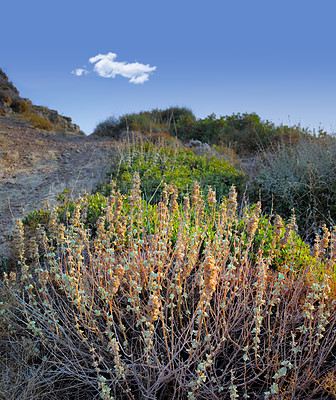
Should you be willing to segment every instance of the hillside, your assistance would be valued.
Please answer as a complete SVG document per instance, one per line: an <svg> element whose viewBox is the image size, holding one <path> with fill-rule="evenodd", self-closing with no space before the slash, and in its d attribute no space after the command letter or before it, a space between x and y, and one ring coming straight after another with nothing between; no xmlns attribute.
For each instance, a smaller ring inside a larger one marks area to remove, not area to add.
<svg viewBox="0 0 336 400"><path fill-rule="evenodd" d="M93 189L100 180L104 178L107 162L112 152L115 144L114 140L106 138L95 139L85 136L78 126L72 123L70 118L59 115L56 111L44 107L33 105L30 100L20 97L19 92L0 68L0 209L1 219L0 242L0 260L9 256L9 250L6 244L7 238L11 233L15 219L23 216L23 208L26 213L42 207L47 200L52 205L56 202L57 195L66 188L70 188L70 196L76 197L85 190L89 191Z"/></svg>
<svg viewBox="0 0 336 400"><path fill-rule="evenodd" d="M8 78L4 71L0 67L0 116L9 117L12 119L17 119L25 122L27 126L34 128L38 128L45 131L53 131L59 134L63 133L80 135L84 135L79 126L72 123L71 117L62 116L56 111L46 107L34 105L30 99L21 97L18 90Z"/></svg>

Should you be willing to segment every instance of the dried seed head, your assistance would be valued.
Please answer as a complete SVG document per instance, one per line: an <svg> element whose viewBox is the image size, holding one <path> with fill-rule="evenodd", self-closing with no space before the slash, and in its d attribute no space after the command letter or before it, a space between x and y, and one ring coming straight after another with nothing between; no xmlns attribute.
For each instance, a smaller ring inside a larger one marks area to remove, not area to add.
<svg viewBox="0 0 336 400"><path fill-rule="evenodd" d="M109 196L110 201L109 199L110 202L112 199L115 195L115 188L116 184L114 180L112 178L109 185L110 185L111 192Z"/></svg>
<svg viewBox="0 0 336 400"><path fill-rule="evenodd" d="M160 313L160 304L158 296L155 294L151 294L149 298L148 304L147 307L148 312L148 316L147 318L149 322L153 322L157 320Z"/></svg>
<svg viewBox="0 0 336 400"><path fill-rule="evenodd" d="M113 220L116 221L117 221L121 213L123 206L122 196L119 190L116 194L115 205Z"/></svg>
<svg viewBox="0 0 336 400"><path fill-rule="evenodd" d="M36 230L36 236L38 243L42 248L46 248L47 243L48 241L45 230L41 225L38 225L37 229Z"/></svg>
<svg viewBox="0 0 336 400"><path fill-rule="evenodd" d="M292 216L289 223L286 227L283 238L281 238L280 242L279 242L281 246L285 246L289 241L289 240L292 236L295 231L296 233L297 228L295 216L294 212L294 208L292 211Z"/></svg>
<svg viewBox="0 0 336 400"><path fill-rule="evenodd" d="M247 232L250 237L253 237L258 227L259 217L259 216L261 212L261 204L262 203L258 202L252 216L248 219L247 224Z"/></svg>
<svg viewBox="0 0 336 400"><path fill-rule="evenodd" d="M295 211L296 210L292 209L292 214L290 220L289 226L293 232L296 232L298 228L297 224L296 223Z"/></svg>
<svg viewBox="0 0 336 400"><path fill-rule="evenodd" d="M235 186L231 186L229 193L229 200L227 208L228 210L228 216L230 217L234 217L236 212L237 206L237 194Z"/></svg>
<svg viewBox="0 0 336 400"><path fill-rule="evenodd" d="M73 212L72 216L70 220L70 224L74 227L78 228L80 224L81 208L81 203L77 203L75 209Z"/></svg>
<svg viewBox="0 0 336 400"><path fill-rule="evenodd" d="M167 207L169 202L169 186L165 183L164 182L164 187L162 193L162 204Z"/></svg>
<svg viewBox="0 0 336 400"><path fill-rule="evenodd" d="M328 262L328 266L331 268L333 267L336 261L336 227L333 227L330 240L330 254Z"/></svg>
<svg viewBox="0 0 336 400"><path fill-rule="evenodd" d="M82 204L81 214L80 219L82 223L85 223L87 219L88 205L87 201L85 200Z"/></svg>
<svg viewBox="0 0 336 400"><path fill-rule="evenodd" d="M278 238L280 237L283 230L284 226L282 218L278 215L277 214L274 223L275 230L274 228L274 233L277 239Z"/></svg>
<svg viewBox="0 0 336 400"><path fill-rule="evenodd" d="M132 186L131 192L129 197L129 201L131 205L131 206L135 206L141 199L141 193L140 186L141 182L140 181L140 177L138 172L135 172L133 177Z"/></svg>
<svg viewBox="0 0 336 400"><path fill-rule="evenodd" d="M170 185L171 200L170 201L170 212L173 213L178 210L178 202L177 204L178 193L176 185Z"/></svg>
<svg viewBox="0 0 336 400"><path fill-rule="evenodd" d="M35 238L33 237L29 240L28 245L28 253L31 258L35 261L37 261L39 257L38 248L38 246Z"/></svg>
<svg viewBox="0 0 336 400"><path fill-rule="evenodd" d="M23 259L24 255L25 246L24 245L24 231L23 224L21 219L16 219L16 224L13 231L12 248L12 252L13 254L18 260Z"/></svg>
<svg viewBox="0 0 336 400"><path fill-rule="evenodd" d="M204 271L204 290L205 296L209 299L212 295L216 288L217 282L218 269L217 268L214 257L208 251L208 253L205 258L203 265Z"/></svg>
<svg viewBox="0 0 336 400"><path fill-rule="evenodd" d="M190 209L190 203L189 196L187 195L183 198L184 202L184 213L188 213Z"/></svg>
<svg viewBox="0 0 336 400"><path fill-rule="evenodd" d="M216 194L214 190L209 186L208 187L208 193L207 197L208 203L211 207L213 207L215 203L216 205L217 200L216 199Z"/></svg>
<svg viewBox="0 0 336 400"><path fill-rule="evenodd" d="M115 228L119 238L123 238L127 229L127 218L128 217L124 216L118 220L115 224Z"/></svg>
<svg viewBox="0 0 336 400"><path fill-rule="evenodd" d="M119 288L122 277L124 275L125 269L123 265L119 263L114 268L110 268L109 271L111 274L111 278L108 282L108 286L110 294L116 294Z"/></svg>
<svg viewBox="0 0 336 400"><path fill-rule="evenodd" d="M57 214L58 208L54 206L51 212L48 227L48 229L52 236L55 237L57 236L57 230L58 232L57 223L58 219Z"/></svg>
<svg viewBox="0 0 336 400"><path fill-rule="evenodd" d="M323 236L321 242L321 246L324 250L325 251L328 247L329 243L330 233L328 229L325 224L324 224L322 228L323 232Z"/></svg>
<svg viewBox="0 0 336 400"><path fill-rule="evenodd" d="M64 231L65 233L65 228L64 224L59 223L57 231L57 240L59 244L61 244L65 243L65 238Z"/></svg>
<svg viewBox="0 0 336 400"><path fill-rule="evenodd" d="M319 258L321 251L320 241L320 237L318 233L316 233L315 238L314 244L313 251L312 253L313 257Z"/></svg>
<svg viewBox="0 0 336 400"><path fill-rule="evenodd" d="M227 206L224 201L220 204L219 211L218 219L219 223L220 226L224 226L226 224L227 218Z"/></svg>
<svg viewBox="0 0 336 400"><path fill-rule="evenodd" d="M98 240L102 242L102 241L107 240L107 236L105 226L105 222L106 218L105 216L101 216L97 221L97 226L96 224L97 230L97 236Z"/></svg>
<svg viewBox="0 0 336 400"><path fill-rule="evenodd" d="M198 206L202 203L201 194L200 185L198 182L194 182L192 190L191 201L192 205L197 207Z"/></svg>

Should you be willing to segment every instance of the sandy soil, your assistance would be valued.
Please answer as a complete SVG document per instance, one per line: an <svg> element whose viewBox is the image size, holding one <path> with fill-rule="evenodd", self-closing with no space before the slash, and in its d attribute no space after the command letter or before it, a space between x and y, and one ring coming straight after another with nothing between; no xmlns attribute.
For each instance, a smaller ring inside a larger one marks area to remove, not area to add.
<svg viewBox="0 0 336 400"><path fill-rule="evenodd" d="M84 191L90 192L98 182L104 180L109 160L116 152L116 142L105 138L100 139L60 133L45 132L31 128L23 121L7 117L0 116L0 257L8 257L9 253L6 237L11 234L13 223L16 219L30 212L43 206L47 200L52 205L56 200L57 195L66 188L70 189L71 196L74 198Z"/></svg>

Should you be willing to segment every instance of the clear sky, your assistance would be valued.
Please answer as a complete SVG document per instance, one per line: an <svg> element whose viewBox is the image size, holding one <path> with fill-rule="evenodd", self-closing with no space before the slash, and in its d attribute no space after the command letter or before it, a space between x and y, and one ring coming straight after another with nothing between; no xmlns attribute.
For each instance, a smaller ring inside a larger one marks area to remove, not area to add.
<svg viewBox="0 0 336 400"><path fill-rule="evenodd" d="M336 33L335 26L336 0L206 0L140 0L98 0L94 1L62 0L51 2L44 0L3 1L1 5L1 24L0 65L19 90L22 97L28 97L36 104L50 107L71 118L89 135L97 123L113 115L178 105L190 107L198 117L205 117L213 112L218 116L241 112L254 112L275 123L296 124L316 129L320 126L330 132L336 132Z"/></svg>

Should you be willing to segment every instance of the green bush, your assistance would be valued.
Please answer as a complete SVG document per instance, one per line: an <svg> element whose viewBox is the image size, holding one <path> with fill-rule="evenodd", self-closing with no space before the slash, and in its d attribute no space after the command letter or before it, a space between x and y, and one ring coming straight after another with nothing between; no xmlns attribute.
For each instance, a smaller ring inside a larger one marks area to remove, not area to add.
<svg viewBox="0 0 336 400"><path fill-rule="evenodd" d="M276 132L274 124L267 121L262 121L258 115L254 113L245 113L241 114L239 113L224 117L225 122L223 131L220 139L226 146L235 148L236 151L241 154L246 154L255 153L268 147L275 136Z"/></svg>
<svg viewBox="0 0 336 400"><path fill-rule="evenodd" d="M116 117L111 117L97 125L93 134L100 136L107 136L118 139L120 137L120 133L125 130L130 131L135 131L143 133L156 133L169 132L175 136L177 122L182 118L188 117L195 121L196 118L190 109L183 107L171 107L166 109L154 109L150 111L144 111L137 113L131 113Z"/></svg>
<svg viewBox="0 0 336 400"><path fill-rule="evenodd" d="M111 166L110 173L112 178L116 184L116 188L125 193L130 189L134 173L138 172L141 180L142 190L147 200L152 199L155 203L159 200L164 184L173 184L178 188L181 197L192 187L194 182L198 181L204 190L208 185L213 187L216 191L217 197L219 199L228 194L230 186L234 185L241 191L245 182L245 177L244 173L235 169L230 163L212 156L197 156L190 150L182 147L173 141L169 147L167 144L160 145L156 145L151 142L142 143L136 146L126 146L119 160L114 160Z"/></svg>
<svg viewBox="0 0 336 400"><path fill-rule="evenodd" d="M151 111L151 115L153 116L154 120L165 125L172 136L176 136L177 132L177 125L180 120L187 118L193 121L196 121L196 118L191 109L184 107L179 107L172 107L165 109L155 109Z"/></svg>
<svg viewBox="0 0 336 400"><path fill-rule="evenodd" d="M138 113L126 114L120 117L119 127L123 130L136 131L138 132L145 133L154 132L152 133L162 132L167 129L165 124L159 122L155 120L150 112L142 112Z"/></svg>
<svg viewBox="0 0 336 400"><path fill-rule="evenodd" d="M78 204L82 213L84 211L81 202L85 200L86 207L85 210L85 217L83 221L85 228L90 230L91 236L94 237L96 233L96 226L98 218L103 215L103 211L107 204L107 198L102 194L98 192L91 195L87 195L84 199L79 198L77 202L70 199L69 196L70 191L66 189L57 196L57 213L56 217L58 221L66 226L71 225L71 219ZM50 234L50 223L52 216L52 210L48 207L43 209L32 211L22 220L26 237L31 237L37 234L37 229L41 227L46 230L48 237Z"/></svg>
<svg viewBox="0 0 336 400"><path fill-rule="evenodd" d="M183 141L188 141L192 139L199 140L206 143L213 144L219 144L221 135L225 124L223 118L217 119L214 113L206 117L208 118L196 120L188 116L184 116L176 122L176 127L177 137Z"/></svg>
<svg viewBox="0 0 336 400"><path fill-rule="evenodd" d="M298 126L289 127L284 125L275 126L274 124L268 121L262 121L260 117L254 113L239 113L216 118L215 114L210 114L207 118L195 120L187 116L182 116L176 123L176 127L177 137L184 141L193 139L212 144L219 144L232 149L240 155L247 156L263 151L273 145L284 144L292 144L297 142L300 137L309 136L310 132Z"/></svg>
<svg viewBox="0 0 336 400"><path fill-rule="evenodd" d="M106 136L117 139L120 137L121 129L119 125L119 119L115 117L110 117L104 121L99 123L96 127L93 133L94 135L101 136Z"/></svg>

